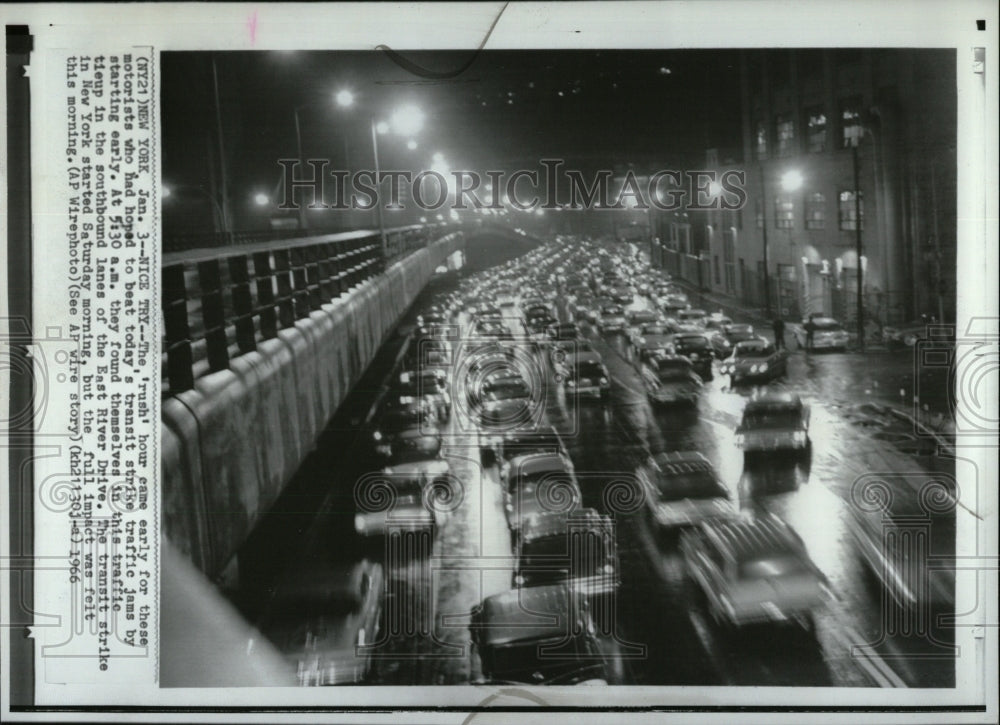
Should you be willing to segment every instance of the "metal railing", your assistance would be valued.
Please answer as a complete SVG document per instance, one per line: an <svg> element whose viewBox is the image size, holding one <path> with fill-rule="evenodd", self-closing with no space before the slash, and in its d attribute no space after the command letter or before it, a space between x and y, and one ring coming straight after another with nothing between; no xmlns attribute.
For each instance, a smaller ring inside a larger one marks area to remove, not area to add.
<svg viewBox="0 0 1000 725"><path fill-rule="evenodd" d="M277 337L279 331L287 328L382 272L393 262L447 235L448 227L419 225L386 230L386 248L384 256L379 232L370 230L313 237L263 241L234 246L171 252L164 255L162 271L162 309L163 321L162 364L164 397L194 388L194 381L205 374L228 369L231 359L256 350L260 342Z"/></svg>

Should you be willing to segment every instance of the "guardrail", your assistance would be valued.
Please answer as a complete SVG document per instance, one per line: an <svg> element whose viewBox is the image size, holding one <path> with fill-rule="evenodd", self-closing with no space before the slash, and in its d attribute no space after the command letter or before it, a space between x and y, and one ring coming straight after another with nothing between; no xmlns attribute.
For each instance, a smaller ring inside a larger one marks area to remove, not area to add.
<svg viewBox="0 0 1000 725"><path fill-rule="evenodd" d="M162 273L163 353L163 396L173 395L192 388L197 377L229 368L230 359L256 350L260 342L277 337L280 332L385 270L388 265L446 235L449 230L442 225L417 225L386 230L386 250L383 256L380 232L375 230L244 243L240 245L171 252L164 255Z"/></svg>

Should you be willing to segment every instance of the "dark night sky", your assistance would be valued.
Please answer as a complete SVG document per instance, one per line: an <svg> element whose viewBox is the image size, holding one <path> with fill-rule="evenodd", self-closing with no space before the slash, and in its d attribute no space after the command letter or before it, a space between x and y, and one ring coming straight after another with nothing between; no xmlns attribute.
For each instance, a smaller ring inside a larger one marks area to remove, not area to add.
<svg viewBox="0 0 1000 725"><path fill-rule="evenodd" d="M401 52L406 60L426 70L413 73L382 52L308 52L164 53L162 59L163 178L166 184L212 187L218 149L211 59L216 61L231 198L247 199L253 189L273 190L278 178L277 158L296 156L293 108L300 106L304 156L342 161L346 139L352 168L371 166L368 118L383 118L402 104L416 104L426 115L417 151L407 151L401 138L388 136L379 144L384 167L429 169L431 153L441 150L452 168L537 168L539 158L567 158L567 167L588 168L633 164L638 168L701 158L708 147L738 149L740 136L738 50L669 51L549 51ZM352 90L357 101L352 109L337 108L332 95L343 87Z"/></svg>

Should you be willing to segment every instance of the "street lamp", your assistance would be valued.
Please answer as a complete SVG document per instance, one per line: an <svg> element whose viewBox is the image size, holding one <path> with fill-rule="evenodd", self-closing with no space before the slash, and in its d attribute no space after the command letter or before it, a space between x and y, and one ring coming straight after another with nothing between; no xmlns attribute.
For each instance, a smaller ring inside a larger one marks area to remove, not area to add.
<svg viewBox="0 0 1000 725"><path fill-rule="evenodd" d="M400 135L409 136L416 135L422 127L424 118L423 113L414 106L403 106L391 115L391 128ZM380 171L380 161L378 145L378 135L388 133L390 125L383 121L377 121L372 115L370 122L373 156L375 171L375 184L379 185ZM387 258L387 242L382 204L377 201L377 211L383 260Z"/></svg>
<svg viewBox="0 0 1000 725"><path fill-rule="evenodd" d="M213 212L213 216L215 220L216 232L220 231L224 233L229 231L226 227L226 216L224 209L216 198L201 186L184 184L174 185L168 185L164 184L161 189L161 197L166 200L174 196L174 191L180 191L184 190L194 192L201 195L205 199L210 202Z"/></svg>

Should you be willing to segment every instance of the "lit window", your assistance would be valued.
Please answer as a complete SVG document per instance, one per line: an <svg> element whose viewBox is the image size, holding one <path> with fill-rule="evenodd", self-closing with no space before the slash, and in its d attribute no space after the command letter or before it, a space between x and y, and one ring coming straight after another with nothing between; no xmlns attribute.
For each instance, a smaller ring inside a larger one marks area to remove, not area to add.
<svg viewBox="0 0 1000 725"><path fill-rule="evenodd" d="M762 121L758 121L756 131L756 154L758 159L763 159L767 158L767 133L766 124Z"/></svg>
<svg viewBox="0 0 1000 725"><path fill-rule="evenodd" d="M855 201L855 192L846 190L839 193L839 226L841 230L857 230L858 216L856 210L860 215L860 227L863 231L864 210L863 205L863 194L857 191L857 211Z"/></svg>
<svg viewBox="0 0 1000 725"><path fill-rule="evenodd" d="M815 107L807 110L807 130L808 150L812 153L820 153L826 151L827 137L827 121L825 113L821 107Z"/></svg>
<svg viewBox="0 0 1000 725"><path fill-rule="evenodd" d="M776 156L787 156L793 154L794 134L794 125L791 117L784 115L780 115L776 117Z"/></svg>
<svg viewBox="0 0 1000 725"><path fill-rule="evenodd" d="M780 229L790 229L794 228L794 204L790 199L784 198L779 198L775 200L775 226Z"/></svg>
<svg viewBox="0 0 1000 725"><path fill-rule="evenodd" d="M805 220L806 228L820 230L825 228L825 196L821 193L814 193L807 196L806 201L806 215Z"/></svg>
<svg viewBox="0 0 1000 725"><path fill-rule="evenodd" d="M863 128L861 124L861 99L856 97L842 102L840 115L842 134L842 144L843 148L849 148L858 144L863 133Z"/></svg>

